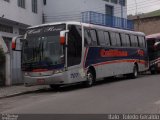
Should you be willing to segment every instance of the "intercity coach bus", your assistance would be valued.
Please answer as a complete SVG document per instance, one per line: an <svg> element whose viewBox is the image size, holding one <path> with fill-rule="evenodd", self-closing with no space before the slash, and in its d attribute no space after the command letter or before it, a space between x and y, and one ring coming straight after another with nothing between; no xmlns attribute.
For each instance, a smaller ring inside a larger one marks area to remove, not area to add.
<svg viewBox="0 0 160 120"><path fill-rule="evenodd" d="M56 88L60 86L65 85L76 83L83 83L89 87L93 85L93 83L104 78L109 77L120 75L126 75L132 78L137 78L139 73L148 69L147 53L147 49L145 41L145 34L138 32L131 31L97 25L90 24L77 22L59 22L55 23L45 24L29 28L26 33L23 40L22 51L22 70L24 74L24 80L26 86L37 85L49 85L53 88ZM17 50L17 39L12 40L12 49Z"/></svg>
<svg viewBox="0 0 160 120"><path fill-rule="evenodd" d="M156 34L148 35L147 38L148 54L149 56L149 69L151 72L151 74L154 74L160 72L160 33L158 33Z"/></svg>

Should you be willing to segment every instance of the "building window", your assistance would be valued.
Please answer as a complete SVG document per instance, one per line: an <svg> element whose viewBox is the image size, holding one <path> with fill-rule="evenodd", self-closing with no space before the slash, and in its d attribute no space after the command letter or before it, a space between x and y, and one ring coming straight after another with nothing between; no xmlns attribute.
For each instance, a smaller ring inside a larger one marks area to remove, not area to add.
<svg viewBox="0 0 160 120"><path fill-rule="evenodd" d="M10 2L10 0L9 0L5 0L3 1Z"/></svg>
<svg viewBox="0 0 160 120"><path fill-rule="evenodd" d="M43 0L43 4L46 5L47 4L47 0Z"/></svg>
<svg viewBox="0 0 160 120"><path fill-rule="evenodd" d="M119 0L119 4L123 6L126 6L126 0Z"/></svg>
<svg viewBox="0 0 160 120"><path fill-rule="evenodd" d="M37 13L37 8L38 10L37 5L37 0L32 0L32 12Z"/></svg>
<svg viewBox="0 0 160 120"><path fill-rule="evenodd" d="M18 0L18 6L22 8L25 8L25 0Z"/></svg>
<svg viewBox="0 0 160 120"><path fill-rule="evenodd" d="M2 32L13 33L13 27L12 26L4 25L0 24L0 31Z"/></svg>
<svg viewBox="0 0 160 120"><path fill-rule="evenodd" d="M118 2L118 0L111 0L111 3L117 4Z"/></svg>

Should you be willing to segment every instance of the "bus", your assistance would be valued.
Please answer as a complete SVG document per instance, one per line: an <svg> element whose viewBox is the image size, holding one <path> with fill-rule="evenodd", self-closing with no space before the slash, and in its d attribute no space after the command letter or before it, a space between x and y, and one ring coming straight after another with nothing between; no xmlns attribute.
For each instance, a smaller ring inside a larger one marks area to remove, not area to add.
<svg viewBox="0 0 160 120"><path fill-rule="evenodd" d="M149 69L151 72L151 74L154 74L160 72L160 33L158 33L156 34L148 35L147 38L148 54L149 56Z"/></svg>
<svg viewBox="0 0 160 120"><path fill-rule="evenodd" d="M26 86L39 85L50 85L51 88L57 88L63 85L73 84L78 83L84 83L84 85L88 87L92 86L95 82L104 78L109 77L121 75L125 75L134 78L138 77L138 74L148 69L147 48L144 33L120 29L97 25L85 23L77 22L73 22L62 22L45 24L32 27L28 28L27 32L22 40L22 70L24 74L24 82ZM12 44L12 49L16 50L17 43L17 39L13 39Z"/></svg>

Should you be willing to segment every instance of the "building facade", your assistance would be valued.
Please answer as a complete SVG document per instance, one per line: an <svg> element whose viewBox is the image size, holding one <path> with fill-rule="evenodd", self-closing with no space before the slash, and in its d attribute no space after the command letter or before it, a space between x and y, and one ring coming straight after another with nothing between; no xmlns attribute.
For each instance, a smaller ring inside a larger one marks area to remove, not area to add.
<svg viewBox="0 0 160 120"><path fill-rule="evenodd" d="M5 74L6 72L5 79L5 84L7 85L23 83L22 78L21 69L21 56L19 52L13 52L11 49L11 44L12 38L16 36L23 35L25 32L27 27L30 26L40 24L42 24L43 8L43 1L41 0L0 0L0 40L1 38L0 43L5 53L6 59Z"/></svg>
<svg viewBox="0 0 160 120"><path fill-rule="evenodd" d="M82 16L81 13L84 12L89 11L93 11L98 13L102 13L105 14L122 18L127 18L127 11L126 0L66 0L44 0L44 19L46 23L49 22L66 21L80 21L82 20Z"/></svg>
<svg viewBox="0 0 160 120"><path fill-rule="evenodd" d="M145 33L147 35L158 33L160 33L160 16L153 16L151 17L145 17L141 18L141 17L134 19L134 28L136 31L140 31Z"/></svg>
<svg viewBox="0 0 160 120"><path fill-rule="evenodd" d="M157 11L153 11L148 13L136 15L135 16L129 15L128 18L129 19L134 21L134 28L136 31L140 31L143 32L147 35L158 33L160 33L160 10L155 10Z"/></svg>

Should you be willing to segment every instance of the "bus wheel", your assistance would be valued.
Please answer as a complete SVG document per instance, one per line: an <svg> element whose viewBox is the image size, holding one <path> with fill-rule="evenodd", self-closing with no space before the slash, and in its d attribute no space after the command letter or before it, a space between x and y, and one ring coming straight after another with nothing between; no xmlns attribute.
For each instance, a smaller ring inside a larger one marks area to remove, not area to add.
<svg viewBox="0 0 160 120"><path fill-rule="evenodd" d="M133 72L131 75L132 80L133 79L137 78L139 73L137 65L134 65Z"/></svg>
<svg viewBox="0 0 160 120"><path fill-rule="evenodd" d="M151 74L153 75L157 73L156 72L155 70L151 70Z"/></svg>
<svg viewBox="0 0 160 120"><path fill-rule="evenodd" d="M87 81L85 81L85 85L86 87L90 87L94 84L95 80L95 75L94 75L92 70L88 70L87 75Z"/></svg>
<svg viewBox="0 0 160 120"><path fill-rule="evenodd" d="M60 87L60 85L56 85L52 84L51 86L50 84L50 88L56 90L58 90Z"/></svg>

